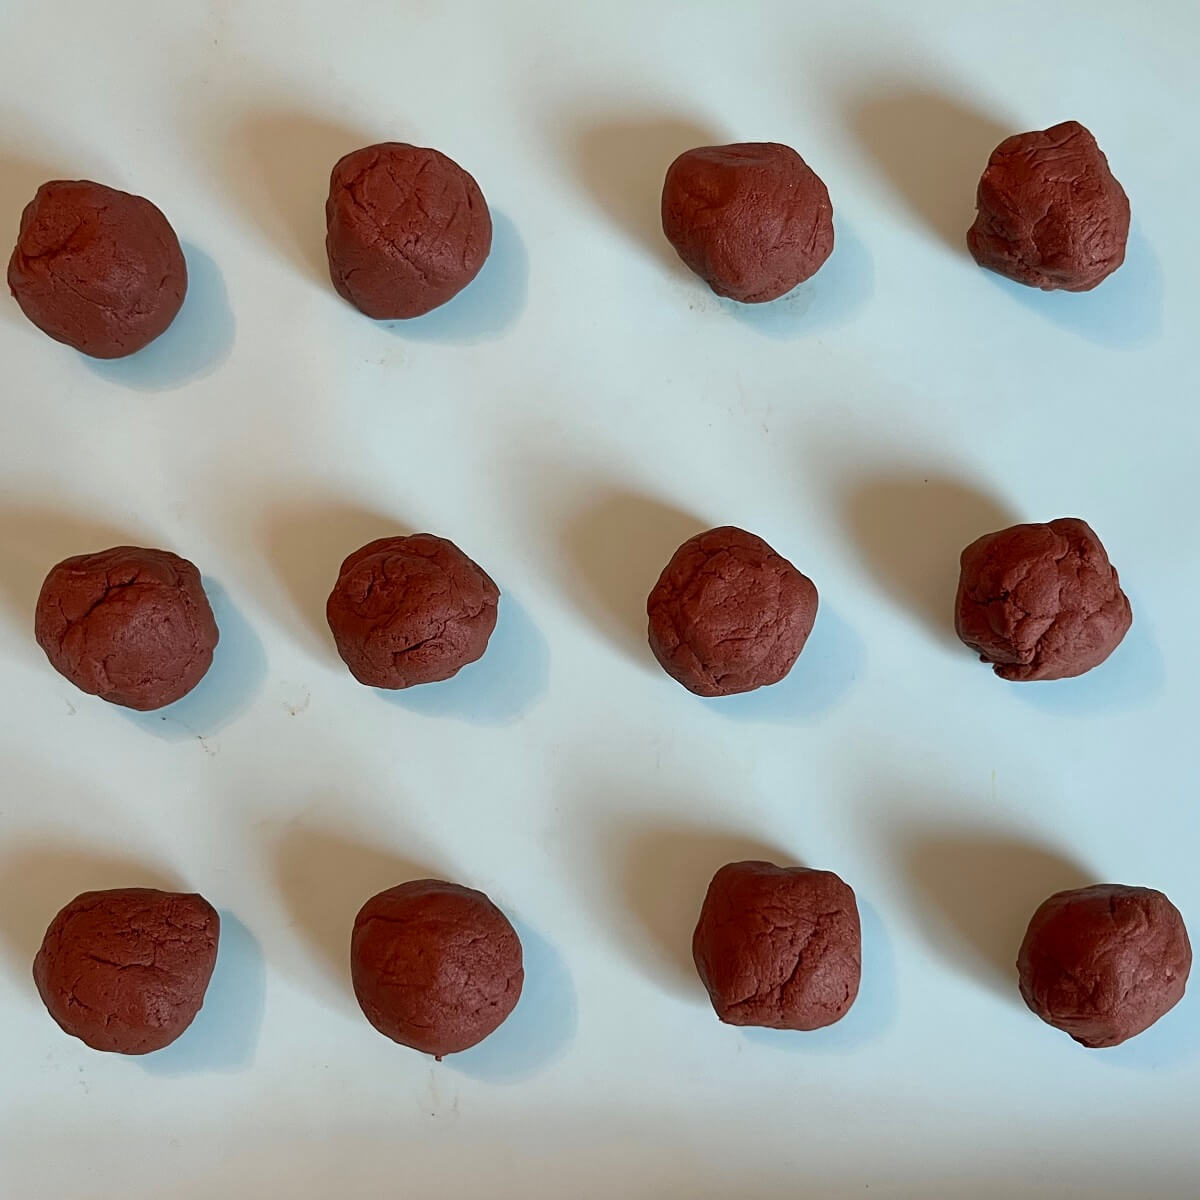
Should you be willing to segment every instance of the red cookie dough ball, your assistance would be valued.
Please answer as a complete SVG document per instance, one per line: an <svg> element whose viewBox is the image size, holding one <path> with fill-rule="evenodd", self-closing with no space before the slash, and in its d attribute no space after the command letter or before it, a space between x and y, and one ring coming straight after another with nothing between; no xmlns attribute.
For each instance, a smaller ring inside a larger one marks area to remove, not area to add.
<svg viewBox="0 0 1200 1200"><path fill-rule="evenodd" d="M662 195L662 230L686 265L721 295L746 303L768 302L782 296L817 272L829 256L835 244L831 202L825 185L792 148L776 143L746 143L696 148L682 153L668 169Z"/></svg>
<svg viewBox="0 0 1200 1200"><path fill-rule="evenodd" d="M199 1012L216 962L220 916L202 896L142 888L84 892L61 910L51 923L33 965L34 982L49 1013L62 1029L94 1049L126 1054L144 1054L161 1049L180 1037Z"/></svg>
<svg viewBox="0 0 1200 1200"><path fill-rule="evenodd" d="M333 167L326 209L327 231L326 245L332 282L339 294L369 317L382 320L418 317L449 301L475 278L491 250L492 226L489 210L475 179L448 157L435 150L402 143L380 143L347 154Z"/></svg>
<svg viewBox="0 0 1200 1200"><path fill-rule="evenodd" d="M219 633L197 568L187 560L163 550L122 546L97 553L68 558L51 569L42 586L35 613L35 637L54 668L81 690L115 704L143 711L160 708L183 697L199 683L211 664Z"/></svg>
<svg viewBox="0 0 1200 1200"><path fill-rule="evenodd" d="M693 939L693 958L719 1019L727 1024L810 1031L832 1024L845 1015L858 995L861 971L861 937L859 916L853 890L832 872L779 866L756 860L723 865L710 882Z"/></svg>
<svg viewBox="0 0 1200 1200"><path fill-rule="evenodd" d="M998 677L1014 681L1053 680L1081 675L1106 660L1123 639L1133 620L1130 605L1101 542L1085 521L1065 517L1046 524L1024 524L984 536L963 550L956 606L956 627L959 638L993 666Z"/></svg>
<svg viewBox="0 0 1200 1200"><path fill-rule="evenodd" d="M1113 1047L1149 1028L1182 999L1191 965L1191 946L1181 914L1164 894L1152 889L1119 885L1097 885L1055 894L1041 904L1033 916L1020 949L1017 962L1021 993L1029 1008L1043 1020L1089 1048Z"/></svg>
<svg viewBox="0 0 1200 1200"><path fill-rule="evenodd" d="M53 181L43 184L22 214L19 236L8 267L9 288L28 319L50 337L95 358L110 359L131 355L166 331L182 306L187 286L186 263L176 235L162 212L150 200L88 181Z"/></svg>
<svg viewBox="0 0 1200 1200"><path fill-rule="evenodd" d="M1018 282L1045 290L1087 291L1096 286L1123 263L1130 223L1130 202L1091 133L1077 122L1068 121L1046 130L1019 134L1006 139L994 150L978 186L976 220L967 235L968 246L977 263Z"/></svg>
<svg viewBox="0 0 1200 1200"><path fill-rule="evenodd" d="M367 1020L384 1036L438 1058L470 1048L494 1032L513 1010L521 993L524 977L521 942L506 916L481 892L451 883L428 879L411 881L370 898L355 918L351 946L351 972L355 994Z"/></svg>
<svg viewBox="0 0 1200 1200"><path fill-rule="evenodd" d="M676 551L648 598L649 644L664 670L694 694L707 697L725 696L776 683L787 675L806 643L817 615L818 597L814 584L759 537L734 527L720 527L690 538Z"/></svg>

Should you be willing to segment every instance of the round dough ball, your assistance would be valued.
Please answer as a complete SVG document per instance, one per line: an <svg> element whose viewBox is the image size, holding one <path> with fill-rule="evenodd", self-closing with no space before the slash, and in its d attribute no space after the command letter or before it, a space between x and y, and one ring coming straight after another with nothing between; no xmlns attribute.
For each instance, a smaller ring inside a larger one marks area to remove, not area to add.
<svg viewBox="0 0 1200 1200"><path fill-rule="evenodd" d="M96 553L68 558L51 569L42 586L35 612L35 637L54 668L81 690L118 705L144 711L160 708L181 698L196 686L208 670L220 635L197 568L189 561L168 551L122 546Z"/></svg>
<svg viewBox="0 0 1200 1200"><path fill-rule="evenodd" d="M1181 914L1162 892L1146 888L1107 884L1060 892L1043 902L1034 914L1020 948L1017 963L1021 993L1029 1008L1040 1018L1090 1049L1114 1046L1146 1030L1182 999L1191 965L1191 946Z"/></svg>
<svg viewBox="0 0 1200 1200"><path fill-rule="evenodd" d="M22 214L19 236L8 267L8 286L27 318L50 337L94 358L114 359L138 352L166 330L180 310L187 290L187 267L177 236L161 211L147 199L90 181L50 181L41 186Z"/></svg>
<svg viewBox="0 0 1200 1200"><path fill-rule="evenodd" d="M333 167L326 209L327 231L326 245L332 282L339 294L369 317L381 320L404 319L420 316L451 300L477 276L490 251L493 228L488 207L474 178L451 159L435 150L394 142L369 146L346 155Z"/></svg>
<svg viewBox="0 0 1200 1200"><path fill-rule="evenodd" d="M1130 202L1091 133L1077 122L1068 121L1045 130L1018 134L1006 139L993 151L977 189L977 218L966 236L969 250L979 264L1018 282L1045 290L1087 291L1093 288L1123 264L1130 223Z"/></svg>
<svg viewBox="0 0 1200 1200"><path fill-rule="evenodd" d="M1024 524L982 537L963 550L956 606L956 630L961 640L993 665L996 675L1011 681L1053 680L1081 675L1106 660L1119 644L1132 624L1132 610L1101 542L1084 520L1064 518L1045 524Z"/></svg>
<svg viewBox="0 0 1200 1200"><path fill-rule="evenodd" d="M861 972L861 937L859 916L853 890L832 872L793 867L786 868L759 861L729 863L718 870L710 883L693 938L693 958L719 1019L727 1024L810 1031L835 1023L846 1014L858 994Z"/></svg>
<svg viewBox="0 0 1200 1200"><path fill-rule="evenodd" d="M499 590L485 572L449 540L426 534L377 539L346 558L327 604L327 618L340 655L359 682L377 688L398 689L447 679L483 655L497 620Z"/></svg>
<svg viewBox="0 0 1200 1200"><path fill-rule="evenodd" d="M141 888L84 892L59 912L50 925L33 964L33 977L46 1009L63 1030L96 1050L137 1055L159 1050L173 1042L189 1027L201 1007L216 962L220 922L217 912L202 896Z"/></svg>
<svg viewBox="0 0 1200 1200"><path fill-rule="evenodd" d="M665 671L690 691L704 697L728 696L776 683L787 675L806 643L817 615L818 597L814 584L759 537L734 527L720 527L690 538L676 551L648 598L649 646Z"/></svg>
<svg viewBox="0 0 1200 1200"><path fill-rule="evenodd" d="M692 149L681 154L668 169L662 195L662 230L687 266L707 282L715 293L746 304L776 300L816 273L832 252L834 241L832 208L826 186L792 148L776 143L745 143Z"/></svg>
<svg viewBox="0 0 1200 1200"><path fill-rule="evenodd" d="M380 1032L395 1041L436 1057L464 1051L493 1033L510 1014L520 997L524 978L521 941L506 916L481 892L452 883L428 879L411 881L378 894L366 902L355 919L351 945L351 972L355 994L367 1020Z"/></svg>

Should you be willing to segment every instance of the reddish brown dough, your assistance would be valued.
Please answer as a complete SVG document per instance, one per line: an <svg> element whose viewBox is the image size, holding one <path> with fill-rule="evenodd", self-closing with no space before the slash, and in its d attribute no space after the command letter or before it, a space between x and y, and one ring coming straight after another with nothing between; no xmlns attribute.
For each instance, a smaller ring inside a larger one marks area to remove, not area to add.
<svg viewBox="0 0 1200 1200"><path fill-rule="evenodd" d="M428 533L379 539L364 546L345 560L327 603L327 618L339 653L359 683L381 688L398 689L447 679L483 655L497 620L499 590L487 574L451 542Z"/></svg>
<svg viewBox="0 0 1200 1200"><path fill-rule="evenodd" d="M66 559L52 568L42 586L35 613L35 637L54 668L84 692L138 711L157 709L178 700L194 688L208 670L220 635L196 566L169 551L125 546Z"/></svg>
<svg viewBox="0 0 1200 1200"><path fill-rule="evenodd" d="M1163 893L1148 888L1106 884L1057 893L1042 903L1033 916L1021 946L1017 962L1021 994L1034 1014L1090 1049L1115 1046L1147 1029L1179 1002L1185 990L1193 956L1182 915Z"/></svg>
<svg viewBox="0 0 1200 1200"><path fill-rule="evenodd" d="M416 318L447 302L475 278L489 254L493 234L489 209L474 178L448 157L432 149L392 142L369 146L346 155L333 167L326 209L327 231L326 246L332 283L340 295L369 317L383 320Z"/></svg>
<svg viewBox="0 0 1200 1200"><path fill-rule="evenodd" d="M109 359L130 355L145 347L167 329L181 308L187 288L186 264L178 239L163 213L147 199L84 180L43 183L22 214L19 236L8 267L8 286L28 319L50 337L94 358Z"/></svg>
<svg viewBox="0 0 1200 1200"><path fill-rule="evenodd" d="M861 972L861 936L859 915L853 890L832 872L795 867L786 869L760 860L731 863L718 870L710 883L693 938L693 958L719 1019L728 1024L809 1031L829 1025L844 1017L858 994Z"/></svg>
<svg viewBox="0 0 1200 1200"><path fill-rule="evenodd" d="M674 554L648 598L649 640L652 651L666 672L694 694L709 697L732 695L776 683L787 675L806 643L817 615L818 597L814 584L759 537L734 527L720 527L690 538Z"/></svg>
<svg viewBox="0 0 1200 1200"><path fill-rule="evenodd" d="M170 1044L186 1030L201 1008L216 961L220 923L218 914L202 896L139 888L84 892L59 912L50 925L33 964L34 981L47 1010L64 1031L97 1050L136 1055L156 1051Z"/></svg>
<svg viewBox="0 0 1200 1200"><path fill-rule="evenodd" d="M662 196L662 230L686 265L709 284L715 293L745 303L767 302L780 297L814 274L832 253L834 238L831 203L824 183L792 148L776 143L745 143L692 149L680 155L667 170Z"/></svg>
<svg viewBox="0 0 1200 1200"><path fill-rule="evenodd" d="M369 899L355 918L350 953L353 988L366 1019L386 1037L438 1058L469 1049L495 1031L511 1013L521 994L524 977L521 942L506 916L481 892L448 882L424 879L396 886Z"/></svg>
<svg viewBox="0 0 1200 1200"><path fill-rule="evenodd" d="M976 220L967 235L968 246L977 263L1018 282L1045 290L1087 291L1095 287L1123 263L1130 223L1130 202L1091 133L1077 122L1068 121L1043 131L1023 133L1008 138L994 150L978 186Z"/></svg>
<svg viewBox="0 0 1200 1200"><path fill-rule="evenodd" d="M1022 524L981 538L963 550L956 606L957 635L1004 679L1015 681L1053 680L1081 675L1106 660L1121 642L1132 623L1131 607L1101 542L1084 520L1064 518L1045 524Z"/></svg>

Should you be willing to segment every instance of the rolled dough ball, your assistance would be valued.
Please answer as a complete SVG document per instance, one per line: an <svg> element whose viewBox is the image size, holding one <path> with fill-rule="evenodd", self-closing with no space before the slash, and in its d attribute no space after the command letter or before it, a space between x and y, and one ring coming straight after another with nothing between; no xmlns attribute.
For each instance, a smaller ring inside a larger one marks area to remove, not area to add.
<svg viewBox="0 0 1200 1200"><path fill-rule="evenodd" d="M22 214L19 237L8 266L9 287L27 318L50 337L94 358L111 359L131 355L166 331L182 306L187 286L186 263L176 235L162 212L150 200L89 181L53 181L43 184Z"/></svg>
<svg viewBox="0 0 1200 1200"><path fill-rule="evenodd" d="M1064 518L1044 524L1024 524L982 537L963 550L956 606L956 629L961 640L992 665L998 677L1014 681L1053 680L1081 675L1106 660L1119 644L1132 624L1131 608L1105 550L1095 533L1082 519Z"/></svg>
<svg viewBox="0 0 1200 1200"><path fill-rule="evenodd" d="M668 169L662 195L663 231L686 265L707 282L715 293L745 303L767 302L784 295L821 268L834 247L831 199L823 182L791 147L775 143L743 143L692 149L681 154Z"/></svg>
<svg viewBox="0 0 1200 1200"><path fill-rule="evenodd" d="M1057 893L1042 903L1033 916L1020 949L1017 962L1021 993L1032 1012L1085 1046L1093 1048L1113 1047L1149 1028L1182 999L1191 965L1191 946L1181 914L1163 893L1147 888L1105 884Z"/></svg>
<svg viewBox="0 0 1200 1200"><path fill-rule="evenodd" d="M649 644L665 671L690 691L704 697L726 696L776 683L787 675L806 643L817 615L818 597L814 584L759 537L734 527L720 527L695 536L678 548L648 598Z"/></svg>
<svg viewBox="0 0 1200 1200"><path fill-rule="evenodd" d="M84 892L62 909L50 924L33 965L34 981L47 1010L64 1031L97 1050L136 1055L159 1050L173 1042L189 1027L201 1007L216 962L220 922L218 914L202 896L139 888Z"/></svg>
<svg viewBox="0 0 1200 1200"><path fill-rule="evenodd" d="M793 867L786 868L759 861L730 862L718 870L708 888L693 939L693 958L719 1019L727 1024L810 1031L832 1024L845 1015L858 995L861 971L860 920L853 890L832 872Z"/></svg>
<svg viewBox="0 0 1200 1200"><path fill-rule="evenodd" d="M339 653L358 682L378 688L397 689L448 679L483 655L497 620L499 590L485 572L450 541L428 534L383 538L365 545L345 560L327 604L327 618Z"/></svg>
<svg viewBox="0 0 1200 1200"><path fill-rule="evenodd" d="M435 150L392 142L369 146L346 155L333 167L326 209L327 231L326 245L332 282L339 294L369 317L386 320L418 317L449 301L475 278L489 254L493 232L489 210L475 179L451 159Z"/></svg>
<svg viewBox="0 0 1200 1200"><path fill-rule="evenodd" d="M1018 282L1045 290L1087 291L1095 287L1123 263L1130 223L1130 202L1091 133L1077 122L1067 121L1046 130L1019 134L1006 139L994 150L978 186L976 219L967 236L968 246L977 263Z"/></svg>
<svg viewBox="0 0 1200 1200"><path fill-rule="evenodd" d="M377 894L365 903L355 919L351 945L351 972L355 994L367 1020L380 1032L395 1041L436 1057L464 1051L493 1033L511 1013L520 996L524 978L521 942L506 916L481 892L452 883L428 879L411 881Z"/></svg>
<svg viewBox="0 0 1200 1200"><path fill-rule="evenodd" d="M167 551L125 546L67 559L52 568L42 586L35 612L35 637L54 668L81 690L118 705L144 711L160 708L181 698L196 686L208 670L220 635L197 568L189 561Z"/></svg>

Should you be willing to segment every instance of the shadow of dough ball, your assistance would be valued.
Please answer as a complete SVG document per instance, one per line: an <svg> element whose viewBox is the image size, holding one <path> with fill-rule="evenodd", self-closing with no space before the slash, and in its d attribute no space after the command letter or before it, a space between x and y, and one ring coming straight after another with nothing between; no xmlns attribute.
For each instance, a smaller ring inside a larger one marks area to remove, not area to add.
<svg viewBox="0 0 1200 1200"><path fill-rule="evenodd" d="M679 546L648 598L649 645L665 671L690 691L700 696L715 697L745 692L780 681L787 675L804 647L816 619L818 594L813 583L758 536L733 527L720 527L695 536Z"/></svg>
<svg viewBox="0 0 1200 1200"><path fill-rule="evenodd" d="M42 586L35 611L35 637L55 669L82 691L121 706L144 711L160 708L182 698L198 684L208 670L220 635L197 568L189 561L168 551L125 546L66 559L51 569Z"/></svg>
<svg viewBox="0 0 1200 1200"><path fill-rule="evenodd" d="M381 1033L395 1041L436 1057L464 1051L493 1033L510 1014L520 997L524 978L521 941L506 916L481 892L451 883L428 879L411 881L375 895L362 907L354 922L351 947L351 972L355 994L367 1020Z"/></svg>
<svg viewBox="0 0 1200 1200"><path fill-rule="evenodd" d="M1020 949L1017 964L1022 997L1034 1014L1088 1048L1112 1047L1146 1030L1178 1003L1184 994L1192 960L1191 946L1181 914L1164 894L1152 889L1119 885L1096 885L1052 895L1034 913Z"/></svg>
<svg viewBox="0 0 1200 1200"><path fill-rule="evenodd" d="M993 152L977 188L977 216L966 238L974 259L981 265L1018 282L1045 290L1085 291L1092 289L1123 264L1130 224L1130 202L1089 130L1070 120L1045 130L1018 134L1006 139Z"/></svg>
<svg viewBox="0 0 1200 1200"><path fill-rule="evenodd" d="M47 335L87 355L105 360L122 357L138 352L165 331L180 310L187 290L187 267L178 239L163 213L147 199L95 183L82 181L50 181L41 186L22 214L19 236L8 267L8 285L26 317Z"/></svg>
<svg viewBox="0 0 1200 1200"><path fill-rule="evenodd" d="M84 892L61 910L51 923L32 967L35 983L48 1012L64 1031L96 1050L136 1055L157 1051L173 1042L186 1030L200 1010L216 962L220 924L218 914L202 896L139 888Z"/></svg>
<svg viewBox="0 0 1200 1200"><path fill-rule="evenodd" d="M436 150L392 142L369 146L346 155L333 167L326 209L327 232L326 245L332 283L340 295L369 317L386 320L418 317L449 301L475 278L489 254L492 237L491 214L475 179L456 163Z"/></svg>
<svg viewBox="0 0 1200 1200"><path fill-rule="evenodd" d="M858 994L861 972L861 936L859 915L853 890L832 872L795 867L786 868L759 861L729 863L717 871L709 886L693 938L693 958L719 1019L727 1024L796 1030L816 1030L842 1019Z"/></svg>

